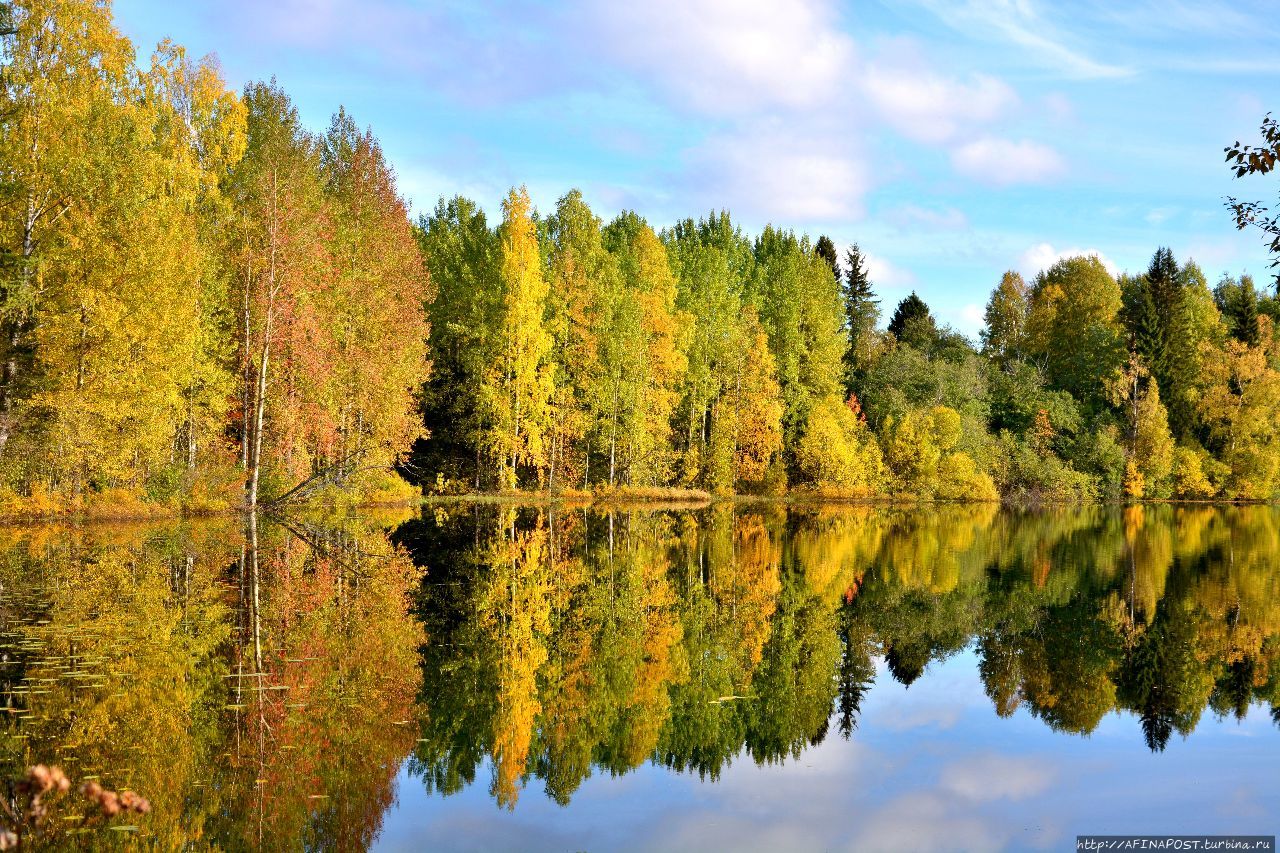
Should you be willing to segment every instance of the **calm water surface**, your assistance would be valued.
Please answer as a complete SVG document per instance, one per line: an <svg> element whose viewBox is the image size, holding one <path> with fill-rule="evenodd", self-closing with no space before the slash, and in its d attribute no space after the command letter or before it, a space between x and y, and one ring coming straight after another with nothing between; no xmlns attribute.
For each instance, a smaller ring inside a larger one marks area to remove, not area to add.
<svg viewBox="0 0 1280 853"><path fill-rule="evenodd" d="M142 842L161 849L918 850L1073 849L1076 833L1278 833L1280 824L1280 511L1270 508L1108 508L1016 513L990 507L646 510L600 512L460 506L323 523L286 520L158 526L0 529L0 772L12 780L30 763L47 762L150 797L154 810L130 831L106 831L74 840L111 846ZM69 801L55 805L55 824L78 807Z"/></svg>

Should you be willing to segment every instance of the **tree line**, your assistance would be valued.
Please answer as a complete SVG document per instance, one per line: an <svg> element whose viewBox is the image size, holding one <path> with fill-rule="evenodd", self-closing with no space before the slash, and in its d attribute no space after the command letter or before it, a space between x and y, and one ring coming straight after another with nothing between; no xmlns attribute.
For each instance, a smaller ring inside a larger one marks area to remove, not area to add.
<svg viewBox="0 0 1280 853"><path fill-rule="evenodd" d="M26 0L5 6L0 122L0 514L120 506L213 509L291 498L353 481L364 500L408 494L391 468L433 492L537 490L671 494L671 490L963 499L1271 498L1280 486L1280 353L1273 332L1280 307L1244 276L1209 285L1199 267L1160 248L1143 274L1113 277L1096 257L1065 258L1029 281L1010 271L992 291L980 344L939 323L914 292L884 318L862 252L771 225L751 237L723 211L658 229L630 210L605 223L575 189L540 214L523 188L510 191L494 224L474 201L454 197L413 222L377 139L341 108L323 134L305 128L287 94L272 80L229 91L212 59L196 61L166 40L144 66L112 24L109 5L91 0ZM1237 143L1238 169L1265 172L1270 159Z"/></svg>
<svg viewBox="0 0 1280 853"><path fill-rule="evenodd" d="M862 252L855 244L841 262L829 237L813 240L770 226L752 240L723 211L657 231L630 211L604 224L573 190L544 218L531 211L524 191L513 191L495 228L467 198L443 201L417 226L420 245L440 297L428 308L434 366L422 403L434 436L418 446L413 460L439 490L657 488L675 486L719 493L800 490L824 494L952 499L1268 499L1280 488L1280 356L1274 330L1280 302L1261 293L1248 275L1209 284L1199 266L1160 247L1143 273L1114 277L1096 256L1064 258L1028 282L1018 272L1007 272L990 295L978 344L939 322L915 292L898 302L885 327Z"/></svg>

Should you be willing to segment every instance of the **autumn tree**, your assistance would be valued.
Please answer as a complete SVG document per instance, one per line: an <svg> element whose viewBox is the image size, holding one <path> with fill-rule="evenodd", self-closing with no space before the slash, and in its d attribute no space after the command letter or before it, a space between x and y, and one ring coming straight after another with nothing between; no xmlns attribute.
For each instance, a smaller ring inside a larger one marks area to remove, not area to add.
<svg viewBox="0 0 1280 853"><path fill-rule="evenodd" d="M1126 471L1124 485L1126 495L1134 499L1168 497L1174 458L1174 440L1169 428L1167 412L1160 400L1159 385L1137 353L1132 352L1126 365L1119 369L1107 385L1108 395L1113 405L1121 409L1126 422Z"/></svg>
<svg viewBox="0 0 1280 853"><path fill-rule="evenodd" d="M672 417L679 399L679 387L688 363L683 349L688 318L677 307L677 287L665 247L650 226L632 211L619 216L605 231L605 245L617 259L623 285L606 329L606 362L612 388L609 402L609 484L615 484L619 444L621 439L628 483L654 485L665 482L670 461L668 452Z"/></svg>
<svg viewBox="0 0 1280 853"><path fill-rule="evenodd" d="M332 286L319 299L333 343L324 405L337 428L333 445L317 448L317 458L329 477L359 467L392 465L424 434L415 396L427 377L427 326L424 308L434 297L403 199L399 197L393 172L371 130L360 131L349 115L341 109L335 116L321 148L321 161L332 226L330 247L335 273Z"/></svg>
<svg viewBox="0 0 1280 853"><path fill-rule="evenodd" d="M1238 141L1224 149L1228 166L1234 173L1235 179L1254 174L1265 175L1274 170L1280 155L1280 123L1268 113L1263 119L1260 130L1261 145L1242 144ZM1280 216L1268 213L1268 209L1261 202L1241 201L1234 197L1228 197L1226 204L1231 209L1238 231L1251 227L1259 228L1269 240L1268 249L1273 256L1272 268L1280 268ZM1280 283L1280 273L1276 280Z"/></svg>
<svg viewBox="0 0 1280 853"><path fill-rule="evenodd" d="M1023 277L1015 271L1008 271L1003 276L1000 283L992 293L984 312L984 328L981 333L983 350L999 364L1004 365L1021 354L1024 340L1028 309L1029 292Z"/></svg>
<svg viewBox="0 0 1280 853"><path fill-rule="evenodd" d="M1268 499L1274 494L1280 469L1280 425L1276 414L1280 407L1280 375L1272 365L1276 345L1268 317L1259 322L1261 343L1253 347L1235 339L1227 341L1221 349L1204 344L1203 388L1199 404L1200 415L1208 430L1211 448L1226 468L1226 493L1233 498Z"/></svg>
<svg viewBox="0 0 1280 853"><path fill-rule="evenodd" d="M773 356L769 349L767 336L754 311L748 308L736 332L737 339L731 348L726 393L713 405L710 485L719 492L732 491L739 482L762 482L783 449L782 418L784 409Z"/></svg>
<svg viewBox="0 0 1280 853"><path fill-rule="evenodd" d="M199 320L197 345L188 351L188 374L183 392L185 412L175 423L175 443L190 474L202 457L217 465L224 447L221 438L227 415L227 402L234 392L234 375L227 357L226 342L232 335L229 326L229 292L235 286L225 257L233 206L226 190L231 171L241 161L247 141L246 110L240 98L226 87L214 58L191 61L182 47L165 40L152 57L147 79L162 109L160 128L161 141L174 156L195 171L195 239L187 245L187 256L193 267L191 275L198 301Z"/></svg>
<svg viewBox="0 0 1280 853"><path fill-rule="evenodd" d="M833 396L822 397L811 409L795 450L799 471L808 483L822 491L832 491L849 495L870 495L878 488L881 475L880 451L875 438L865 424L860 422L852 409Z"/></svg>
<svg viewBox="0 0 1280 853"><path fill-rule="evenodd" d="M327 327L317 298L327 289L333 271L330 250L331 225L322 183L320 141L302 127L296 108L278 84L258 82L247 85L243 97L248 110L248 145L244 159L231 174L231 191L236 210L231 248L237 288L232 301L237 315L238 370L240 386L239 452L246 475L246 503L257 506L263 471L270 468L279 489L312 473L317 450L334 442L338 428L333 412L322 405L324 375L334 352L332 327Z"/></svg>
<svg viewBox="0 0 1280 853"><path fill-rule="evenodd" d="M1119 286L1096 256L1065 258L1037 275L1031 291L1027 322L1027 348L1029 356L1042 367L1052 386L1071 392L1078 399L1090 404L1101 400L1103 382L1121 361L1120 331L1116 316L1122 304Z"/></svg>
<svg viewBox="0 0 1280 853"><path fill-rule="evenodd" d="M500 274L503 296L497 358L487 368L480 394L483 406L491 414L486 446L497 467L499 484L508 489L517 487L520 465L532 468L541 483L547 462L547 440L550 424L553 377L548 357L553 341L544 323L548 291L531 203L526 189L511 190L503 203L504 221L500 231Z"/></svg>
<svg viewBox="0 0 1280 853"><path fill-rule="evenodd" d="M7 60L0 82L0 141L3 268L0 290L0 459L20 489L38 479L72 497L118 485L138 490L195 443L197 430L207 439L225 384L216 361L218 345L210 340L216 274L212 270L210 217L225 170L242 145L239 111L210 63L192 67L171 44L162 45L145 75L134 66L133 47L113 28L108 9L98 3L30 3L13 6L13 34L5 42Z"/></svg>

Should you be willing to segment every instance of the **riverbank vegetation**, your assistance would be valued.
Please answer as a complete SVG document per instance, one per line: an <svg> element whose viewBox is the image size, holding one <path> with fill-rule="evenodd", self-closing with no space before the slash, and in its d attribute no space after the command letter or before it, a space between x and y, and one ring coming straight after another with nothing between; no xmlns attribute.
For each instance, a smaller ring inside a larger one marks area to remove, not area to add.
<svg viewBox="0 0 1280 853"><path fill-rule="evenodd" d="M605 222L575 189L541 213L522 188L510 191L495 224L472 199L444 199L414 224L377 139L341 107L323 133L304 127L289 96L272 80L229 91L213 59L193 60L167 40L145 62L113 27L108 4L84 0L4 3L0 85L0 516L197 514L298 499L344 503L475 492L680 496L740 494L940 500L1272 499L1280 488L1280 303L1261 294L1247 275L1210 283L1195 262L1159 248L1145 272L1115 276L1095 257L1064 258L1029 281L1010 271L994 287L978 343L940 323L914 292L890 310L875 295L862 251L772 225L750 236L724 211L658 228L629 210ZM1269 171L1268 150L1236 145L1241 173Z"/></svg>

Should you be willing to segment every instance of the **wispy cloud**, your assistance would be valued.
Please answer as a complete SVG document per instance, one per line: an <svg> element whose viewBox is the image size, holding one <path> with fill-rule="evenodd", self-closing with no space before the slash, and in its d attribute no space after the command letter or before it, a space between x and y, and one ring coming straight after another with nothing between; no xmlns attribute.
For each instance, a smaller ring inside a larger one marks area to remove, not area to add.
<svg viewBox="0 0 1280 853"><path fill-rule="evenodd" d="M1133 73L1132 68L1095 59L1072 45L1073 37L1041 14L1032 0L917 0L920 4L931 11L946 24L972 38L1001 41L1021 50L1030 60L1068 77L1079 78L1111 78L1127 76Z"/></svg>
<svg viewBox="0 0 1280 853"><path fill-rule="evenodd" d="M962 210L949 206L935 207L928 207L906 202L884 214L885 219L904 230L917 229L956 231L968 228L968 219Z"/></svg>

